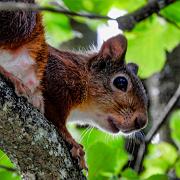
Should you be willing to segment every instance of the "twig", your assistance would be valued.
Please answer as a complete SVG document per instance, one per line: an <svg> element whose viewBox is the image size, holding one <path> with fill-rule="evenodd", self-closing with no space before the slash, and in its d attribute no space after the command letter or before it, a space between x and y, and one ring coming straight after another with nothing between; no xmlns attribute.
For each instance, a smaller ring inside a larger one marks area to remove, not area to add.
<svg viewBox="0 0 180 180"><path fill-rule="evenodd" d="M173 109L180 97L180 83L176 91L164 109L163 113L161 113L157 121L157 123L153 124L152 128L150 130L147 134L145 138L145 144L142 144L139 149L136 161L135 167L134 169L138 172L140 171L144 157L145 154L147 149L147 146L150 142L154 136L159 130L165 122L166 120L167 122L168 117L172 111Z"/></svg>
<svg viewBox="0 0 180 180"><path fill-rule="evenodd" d="M0 165L0 169L4 169L11 172L17 172L17 169L15 168L9 167L2 165Z"/></svg>
<svg viewBox="0 0 180 180"><path fill-rule="evenodd" d="M167 118L171 112L175 105L178 100L179 100L180 96L180 83L176 91L172 97L169 101L165 108L164 109L163 114L162 112L159 118L159 119L156 124L154 124L150 131L148 133L145 138L146 143L148 143L152 140L153 136L157 133L167 119Z"/></svg>
<svg viewBox="0 0 180 180"><path fill-rule="evenodd" d="M129 31L133 29L136 24L150 16L154 13L158 13L160 10L177 1L178 0L154 0L148 3L144 6L140 8L135 11L124 16L118 17L117 20L118 24L120 29L124 30L128 30Z"/></svg>
<svg viewBox="0 0 180 180"><path fill-rule="evenodd" d="M179 29L180 29L180 26L176 23L168 18L158 13L158 16L162 18L166 21L174 26Z"/></svg>
<svg viewBox="0 0 180 180"><path fill-rule="evenodd" d="M137 155L136 161L134 167L135 171L139 173L141 169L142 165L142 162L144 158L147 147L147 145L148 144L144 143L140 145Z"/></svg>
<svg viewBox="0 0 180 180"><path fill-rule="evenodd" d="M36 4L32 4L12 2L0 2L0 10L7 10L14 11L18 10L22 9L20 10L25 10L30 11L28 10L37 11L48 11L54 13L58 13L67 15L72 16L76 16L83 17L91 19L99 19L112 20L116 20L112 18L111 17L98 15L92 14L85 14L77 13L75 12L62 9L50 7L51 6L46 6L42 7Z"/></svg>
<svg viewBox="0 0 180 180"><path fill-rule="evenodd" d="M119 28L123 30L132 30L137 23L145 19L150 16L154 13L158 13L160 10L171 4L179 0L155 0L148 3L144 6L138 9L132 13L119 17L115 19L108 16L104 16L93 14L87 14L79 13L60 8L56 8L48 6L41 7L41 6L34 4L21 3L13 2L0 2L0 10L9 10L13 11L21 9L23 10L42 11L50 11L48 12L63 14L71 16L76 16L83 17L91 19L97 19L112 20L116 20L118 23Z"/></svg>

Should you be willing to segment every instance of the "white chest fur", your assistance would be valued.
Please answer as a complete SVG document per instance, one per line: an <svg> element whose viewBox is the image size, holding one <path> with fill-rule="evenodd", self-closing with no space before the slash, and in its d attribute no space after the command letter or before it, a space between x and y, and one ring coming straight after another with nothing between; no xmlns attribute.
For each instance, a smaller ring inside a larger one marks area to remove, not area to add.
<svg viewBox="0 0 180 180"><path fill-rule="evenodd" d="M36 77L35 70L35 66L34 68L35 63L31 57L26 49L22 49L21 51L15 52L10 51L6 50L0 50L0 66L1 66L7 71L11 73L22 81L24 85L26 85L33 93L35 89L39 84L39 82Z"/></svg>

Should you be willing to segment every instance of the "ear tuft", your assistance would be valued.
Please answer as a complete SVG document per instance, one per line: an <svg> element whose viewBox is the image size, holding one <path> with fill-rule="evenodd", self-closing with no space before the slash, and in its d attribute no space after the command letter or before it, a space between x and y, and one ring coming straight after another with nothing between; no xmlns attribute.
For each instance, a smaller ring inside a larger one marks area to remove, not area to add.
<svg viewBox="0 0 180 180"><path fill-rule="evenodd" d="M123 62L124 58L127 48L127 39L122 35L118 35L116 36L115 36L111 38L104 42L99 53L100 54L98 55L104 59L111 58L113 60L122 60Z"/></svg>
<svg viewBox="0 0 180 180"><path fill-rule="evenodd" d="M138 65L134 63L128 63L127 66L130 71L137 75L138 71Z"/></svg>

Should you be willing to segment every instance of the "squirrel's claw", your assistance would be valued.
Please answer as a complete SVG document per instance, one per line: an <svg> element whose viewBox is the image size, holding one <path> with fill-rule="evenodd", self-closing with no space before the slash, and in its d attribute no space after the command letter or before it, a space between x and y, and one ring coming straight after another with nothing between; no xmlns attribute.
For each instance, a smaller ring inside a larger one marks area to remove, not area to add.
<svg viewBox="0 0 180 180"><path fill-rule="evenodd" d="M84 153L83 147L82 145L77 143L72 137L70 133L68 131L66 127L67 126L62 125L60 126L59 127L59 132L63 137L65 141L66 139L67 144L68 142L71 147L71 150L70 151L73 158L78 160L78 161L80 168L86 170L87 173L88 171L88 170L84 156L85 156L85 151Z"/></svg>
<svg viewBox="0 0 180 180"><path fill-rule="evenodd" d="M87 171L88 173L88 170L85 159L84 160L85 151L84 153L83 146L82 145L75 142L73 142L72 146L73 146L71 150L72 157L76 159L78 159L79 164L80 168L81 168Z"/></svg>

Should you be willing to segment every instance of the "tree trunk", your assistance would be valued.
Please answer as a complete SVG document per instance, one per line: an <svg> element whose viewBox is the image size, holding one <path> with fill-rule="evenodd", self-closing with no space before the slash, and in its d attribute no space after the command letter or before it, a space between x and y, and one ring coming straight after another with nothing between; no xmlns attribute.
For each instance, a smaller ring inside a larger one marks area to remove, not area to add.
<svg viewBox="0 0 180 180"><path fill-rule="evenodd" d="M70 180L76 179L77 180L86 179L83 175L76 162L74 162L70 155L68 148L63 140L56 131L54 126L47 121L41 113L30 104L27 101L24 97L17 97L14 91L13 87L11 83L6 81L5 78L0 75L0 148L8 155L11 160L16 166L23 179L47 179L45 180L52 179L72 179Z"/></svg>

